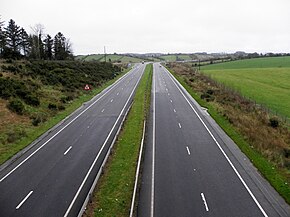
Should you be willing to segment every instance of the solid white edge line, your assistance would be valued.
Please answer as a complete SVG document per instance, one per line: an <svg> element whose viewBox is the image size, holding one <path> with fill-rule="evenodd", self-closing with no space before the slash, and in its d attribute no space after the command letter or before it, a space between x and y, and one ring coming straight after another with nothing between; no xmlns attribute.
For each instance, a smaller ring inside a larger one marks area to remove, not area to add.
<svg viewBox="0 0 290 217"><path fill-rule="evenodd" d="M178 83L179 83L170 73L166 68L166 71L168 75L178 89L192 109L208 132L220 150L232 168L244 186L256 204L265 217L269 217L268 216L256 198L239 173L231 161L222 148L207 126L201 118L199 114L197 112L193 107L189 101L181 90L177 84Z"/></svg>
<svg viewBox="0 0 290 217"><path fill-rule="evenodd" d="M27 157L22 161L8 173L3 177L0 179L0 183L4 180L17 169L24 163L29 159L42 148L54 138L79 117L95 104L109 92L116 87L118 83L119 83L123 80L129 75L131 71L130 71L114 83L108 90L89 106L85 109L78 115L66 125L56 133L44 143Z"/></svg>
<svg viewBox="0 0 290 217"><path fill-rule="evenodd" d="M150 217L153 217L154 215L154 197L155 173L155 114L155 103L156 93L155 95L156 87L155 76L156 76L154 72L154 67L153 70L153 105L153 130L152 147L152 169L151 192L151 210Z"/></svg>
<svg viewBox="0 0 290 217"><path fill-rule="evenodd" d="M191 154L189 149L187 145L186 148L189 156Z"/></svg>
<svg viewBox="0 0 290 217"><path fill-rule="evenodd" d="M201 195L201 197L204 203L205 208L208 213L209 210L205 196L202 192Z"/></svg>
<svg viewBox="0 0 290 217"><path fill-rule="evenodd" d="M30 196L33 192L34 191L30 191L26 196L18 205L16 208L17 211L25 202Z"/></svg>
<svg viewBox="0 0 290 217"><path fill-rule="evenodd" d="M95 159L92 164L87 173L76 193L67 210L65 214L64 213L64 217L66 217L68 216L71 209L75 202L83 187L90 174L98 159L110 137L114 129L123 113L129 102L132 96L135 91L136 87L138 86L139 82L142 77L143 73L142 73L139 78L134 87L126 102L117 119L103 144Z"/></svg>
<svg viewBox="0 0 290 217"><path fill-rule="evenodd" d="M64 156L65 155L71 150L72 146L71 146L64 152Z"/></svg>
<svg viewBox="0 0 290 217"><path fill-rule="evenodd" d="M134 188L133 192L131 205L130 212L130 217L133 217L134 209L134 207L136 195L138 183L139 174L140 168L142 157L143 149L145 134L146 125L146 121L144 121L143 128L143 133L141 143L139 155L137 167L136 171L135 180Z"/></svg>

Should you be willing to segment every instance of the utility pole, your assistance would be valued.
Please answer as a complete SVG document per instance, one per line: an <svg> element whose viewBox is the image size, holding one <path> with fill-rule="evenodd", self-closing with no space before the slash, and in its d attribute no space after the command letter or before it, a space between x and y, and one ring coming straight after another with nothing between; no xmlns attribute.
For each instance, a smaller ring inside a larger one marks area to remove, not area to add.
<svg viewBox="0 0 290 217"><path fill-rule="evenodd" d="M104 52L105 64L106 62L106 47L104 45Z"/></svg>

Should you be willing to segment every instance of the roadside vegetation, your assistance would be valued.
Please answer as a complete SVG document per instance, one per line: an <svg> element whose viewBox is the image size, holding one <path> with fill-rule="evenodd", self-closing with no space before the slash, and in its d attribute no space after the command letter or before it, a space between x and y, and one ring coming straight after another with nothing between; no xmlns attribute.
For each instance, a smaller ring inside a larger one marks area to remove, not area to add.
<svg viewBox="0 0 290 217"><path fill-rule="evenodd" d="M194 98L198 101L201 106L206 107L213 118L235 142L240 148L249 158L262 174L285 199L289 204L290 202L290 133L289 126L278 118L272 115L255 103L255 102L244 97L237 91L217 82L211 78L201 73L187 64L172 63L168 65L170 70ZM254 89L251 91L257 91L262 92L268 90L260 89ZM241 75L240 81L244 77Z"/></svg>
<svg viewBox="0 0 290 217"><path fill-rule="evenodd" d="M0 129L0 165L19 151L25 147L76 109L84 102L89 100L96 94L114 81L120 74L122 69L109 63L95 63L91 62L85 63L81 63L77 61L51 61L37 60L33 61L21 60L18 61L9 59L10 60L0 60L0 118L1 122ZM85 91L84 89L85 85L90 85L91 91Z"/></svg>
<svg viewBox="0 0 290 217"><path fill-rule="evenodd" d="M244 96L253 100L259 105L269 109L274 114L281 115L284 119L288 119L290 124L290 95L289 97L290 89L290 57L276 57L272 58L264 58L245 60L205 66L201 68L201 71L207 75L228 87L239 92Z"/></svg>
<svg viewBox="0 0 290 217"><path fill-rule="evenodd" d="M125 121L122 129L104 170L104 173L99 180L93 196L92 202L88 204L87 209L83 216L100 216L105 217L103 216L113 217L111 216L126 217L129 215L134 185L134 181L138 157L142 135L143 127L143 123L149 110L150 104L151 85L153 69L152 64L146 66L144 74L136 91L133 104Z"/></svg>

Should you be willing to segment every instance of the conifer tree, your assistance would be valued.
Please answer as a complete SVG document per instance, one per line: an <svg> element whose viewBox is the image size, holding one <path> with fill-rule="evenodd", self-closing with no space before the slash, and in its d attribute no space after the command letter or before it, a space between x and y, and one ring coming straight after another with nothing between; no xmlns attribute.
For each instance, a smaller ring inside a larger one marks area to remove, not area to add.
<svg viewBox="0 0 290 217"><path fill-rule="evenodd" d="M21 31L19 26L17 25L16 24L14 20L10 19L10 20L7 27L5 28L6 32L7 41L6 43L9 49L10 47L14 53L15 54L19 54L20 47L19 47L21 43L20 31Z"/></svg>

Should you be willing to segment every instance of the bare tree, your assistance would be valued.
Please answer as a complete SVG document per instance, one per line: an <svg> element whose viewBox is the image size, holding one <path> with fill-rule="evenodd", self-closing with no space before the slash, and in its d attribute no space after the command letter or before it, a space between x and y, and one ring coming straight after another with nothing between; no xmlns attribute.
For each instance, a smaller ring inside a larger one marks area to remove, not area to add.
<svg viewBox="0 0 290 217"><path fill-rule="evenodd" d="M35 55L37 59L43 58L44 56L44 50L43 45L42 38L44 35L45 26L39 23L37 24L36 24L32 27L30 27L33 32L33 35L37 37L38 39L39 40L35 40L35 37L32 38L34 38L33 42L36 43L30 46L34 46L36 48L35 51Z"/></svg>
<svg viewBox="0 0 290 217"><path fill-rule="evenodd" d="M4 21L1 20L1 14L0 17L0 53L1 55L5 47L6 43L6 37L5 32L2 27L4 26Z"/></svg>

